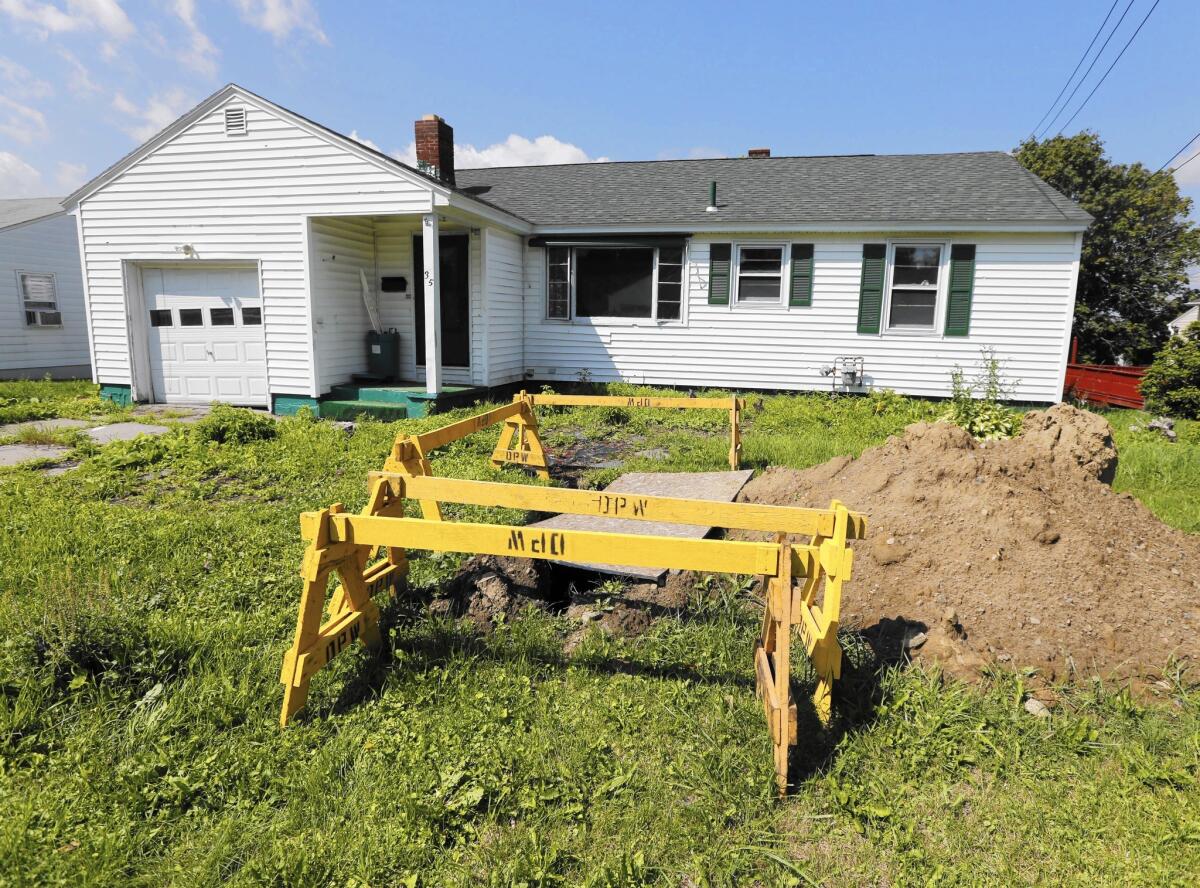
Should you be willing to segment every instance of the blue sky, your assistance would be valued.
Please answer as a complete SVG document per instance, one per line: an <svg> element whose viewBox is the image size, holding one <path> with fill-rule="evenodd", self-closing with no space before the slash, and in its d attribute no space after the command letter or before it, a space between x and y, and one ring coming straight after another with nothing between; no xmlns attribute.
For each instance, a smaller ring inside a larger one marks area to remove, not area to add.
<svg viewBox="0 0 1200 888"><path fill-rule="evenodd" d="M770 146L775 154L888 153L1010 149L1031 129L1052 101L1111 5L1110 0L839 2L730 3L342 2L291 0L0 0L0 196L66 193L225 83L233 80L295 111L403 157L411 154L412 121L424 113L439 113L454 126L462 165L737 155L754 146ZM1159 167L1200 127L1195 55L1200 29L1200 2L1162 0L1140 35L1069 129L1098 129L1115 159ZM1136 0L1066 116L1080 103L1155 0ZM1200 158L1179 174L1187 194L1200 199ZM1129 0L1118 0L1110 29Z"/></svg>

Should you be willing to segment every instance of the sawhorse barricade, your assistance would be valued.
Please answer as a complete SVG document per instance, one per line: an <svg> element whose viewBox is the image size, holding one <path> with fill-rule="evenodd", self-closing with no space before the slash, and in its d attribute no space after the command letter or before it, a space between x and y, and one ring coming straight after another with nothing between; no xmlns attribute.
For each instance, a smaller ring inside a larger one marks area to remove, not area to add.
<svg viewBox="0 0 1200 888"><path fill-rule="evenodd" d="M375 593L393 594L407 573L406 551L410 549L589 562L761 576L765 602L763 629L754 654L755 680L773 742L776 779L781 796L787 792L788 747L796 743L797 714L791 693L790 643L793 626L797 627L819 678L812 704L823 723L830 719L833 682L840 676L841 650L837 640L842 586L851 576L853 553L846 541L864 538L867 519L834 501L829 509L810 509L573 490L442 478L389 471L370 474L370 499L361 514L348 513L339 505L301 515L302 534L308 542L301 573L303 584L294 643L284 657L281 678L285 690L280 725L285 725L305 705L312 676L355 640L373 649L380 641ZM403 518L405 500L489 505L540 511L716 526L775 533L773 542L686 539L618 533L548 529L442 521L439 517ZM340 581L325 611L329 577L336 574ZM788 542L788 534L811 537L807 545Z"/></svg>

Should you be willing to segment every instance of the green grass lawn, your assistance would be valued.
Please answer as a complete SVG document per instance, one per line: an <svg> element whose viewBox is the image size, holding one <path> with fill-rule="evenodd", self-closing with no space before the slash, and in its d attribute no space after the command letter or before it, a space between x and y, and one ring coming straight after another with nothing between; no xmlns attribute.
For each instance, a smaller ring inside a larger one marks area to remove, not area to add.
<svg viewBox="0 0 1200 888"><path fill-rule="evenodd" d="M135 885L527 885L1190 884L1200 867L1200 695L1187 676L1165 675L1164 704L1144 705L1114 687L1069 689L1048 721L1024 713L1021 675L998 673L977 689L916 669L885 672L869 698L870 675L848 682L839 737L804 736L795 795L782 805L774 799L770 746L754 691L750 656L759 626L744 577L718 580L697 590L689 611L630 641L591 634L569 658L563 654L564 618L531 614L482 636L405 603L385 609L388 653L345 655L315 678L307 712L284 732L278 729L280 658L292 639L299 587L298 512L338 501L358 509L397 431L436 427L446 416L392 424L362 422L354 434L302 417L280 421L272 438L252 419L179 428L161 437L80 449L81 467L55 478L25 468L0 472L0 884ZM878 443L913 421L937 417L941 405L895 397L832 400L818 395L768 397L747 417L746 464L807 466ZM625 446L631 469L722 469L728 446L724 416L588 409L544 413L542 425L551 448L589 436ZM1135 414L1109 413L1123 454L1116 486L1141 498L1167 522L1198 531L1200 435L1182 423L1180 445L1128 430ZM94 386L0 382L3 421L95 412ZM518 471L487 468L494 431L446 447L435 463L436 474L527 481ZM417 595L451 574L458 559L426 556L412 562ZM519 522L521 513L456 506L455 517ZM248 443L213 441L227 431Z"/></svg>

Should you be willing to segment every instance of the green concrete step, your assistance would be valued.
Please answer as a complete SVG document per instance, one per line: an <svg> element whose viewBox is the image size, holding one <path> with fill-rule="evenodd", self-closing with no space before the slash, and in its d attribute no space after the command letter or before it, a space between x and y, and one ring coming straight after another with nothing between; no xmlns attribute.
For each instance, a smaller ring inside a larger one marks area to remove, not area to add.
<svg viewBox="0 0 1200 888"><path fill-rule="evenodd" d="M331 400L346 401L369 401L379 403L389 403L407 405L410 401L409 393L404 388L394 387L368 387L347 384L334 386L328 396Z"/></svg>
<svg viewBox="0 0 1200 888"><path fill-rule="evenodd" d="M363 414L384 421L393 421L409 418L408 408L406 404L392 401L366 400L342 400L335 399L320 401L320 417L327 419L346 420L353 421Z"/></svg>

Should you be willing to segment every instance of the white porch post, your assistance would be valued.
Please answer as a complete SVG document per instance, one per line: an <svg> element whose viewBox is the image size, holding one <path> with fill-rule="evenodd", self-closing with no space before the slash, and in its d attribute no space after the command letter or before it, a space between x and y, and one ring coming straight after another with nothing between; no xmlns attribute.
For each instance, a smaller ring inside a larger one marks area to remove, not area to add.
<svg viewBox="0 0 1200 888"><path fill-rule="evenodd" d="M424 320L426 391L430 394L440 394L441 382L441 353L440 349L441 333L440 300L439 221L435 213L423 215L422 224Z"/></svg>

